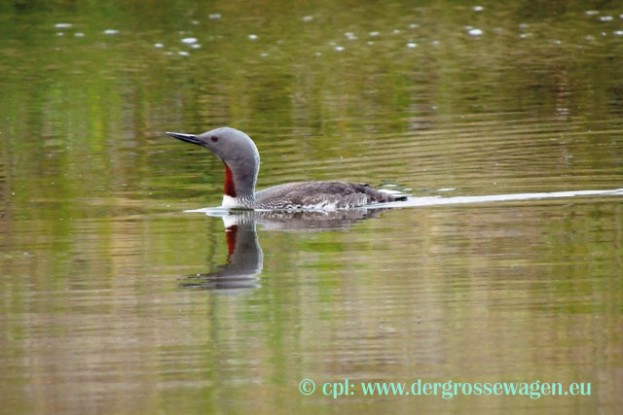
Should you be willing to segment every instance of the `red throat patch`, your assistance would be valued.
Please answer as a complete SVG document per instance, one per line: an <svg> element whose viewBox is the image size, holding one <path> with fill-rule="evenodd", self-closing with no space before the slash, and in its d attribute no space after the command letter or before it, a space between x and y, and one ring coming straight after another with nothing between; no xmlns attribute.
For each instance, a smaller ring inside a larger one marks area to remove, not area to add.
<svg viewBox="0 0 623 415"><path fill-rule="evenodd" d="M235 198L236 196L236 190L232 171L226 163L224 163L225 165L225 179L224 194L231 197Z"/></svg>

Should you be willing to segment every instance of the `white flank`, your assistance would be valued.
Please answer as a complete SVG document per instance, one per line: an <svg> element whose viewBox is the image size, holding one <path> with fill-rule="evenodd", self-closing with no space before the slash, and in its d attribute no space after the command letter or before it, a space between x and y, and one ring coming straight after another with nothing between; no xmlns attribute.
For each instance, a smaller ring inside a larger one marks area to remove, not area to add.
<svg viewBox="0 0 623 415"><path fill-rule="evenodd" d="M223 195L222 205L220 206L227 208L237 208L241 207L237 200L238 199L227 195Z"/></svg>
<svg viewBox="0 0 623 415"><path fill-rule="evenodd" d="M330 202L328 201L323 201L313 205L307 205L299 207L298 208L298 209L307 210L337 210L337 201Z"/></svg>

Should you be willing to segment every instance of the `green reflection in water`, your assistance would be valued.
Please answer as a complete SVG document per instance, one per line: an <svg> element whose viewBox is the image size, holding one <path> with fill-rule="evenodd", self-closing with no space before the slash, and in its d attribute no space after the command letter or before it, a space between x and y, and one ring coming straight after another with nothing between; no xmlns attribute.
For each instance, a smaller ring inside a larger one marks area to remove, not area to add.
<svg viewBox="0 0 623 415"><path fill-rule="evenodd" d="M198 149L180 146L163 135L164 130L202 131L225 123L249 131L262 150L262 183L331 177L399 183L423 194L438 194L441 187L469 194L621 187L622 9L618 2L484 2L479 13L471 2L264 2L67 2L16 1L0 3L0 236L3 294L0 306L4 374L0 382L10 413L61 412L181 412L274 413L285 408L317 414L318 407L335 412L439 412L439 401L352 401L332 406L319 399L301 400L295 391L297 379L308 376L329 381L347 376L410 379L414 377L504 380L517 376L600 382L596 398L580 401L455 401L453 407L475 412L548 410L557 405L604 411L621 408L615 386L621 362L621 213L617 201L590 201L497 207L418 209L391 212L347 230L314 234L261 233L259 238L266 255L260 288L240 297L181 290L176 278L210 271L227 260L221 222L178 212L220 202L222 168L219 161Z"/></svg>

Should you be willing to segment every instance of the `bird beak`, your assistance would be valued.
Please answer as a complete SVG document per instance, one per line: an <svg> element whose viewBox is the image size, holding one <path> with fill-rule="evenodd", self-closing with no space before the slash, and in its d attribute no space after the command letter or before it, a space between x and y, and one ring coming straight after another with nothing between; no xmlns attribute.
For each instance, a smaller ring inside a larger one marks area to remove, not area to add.
<svg viewBox="0 0 623 415"><path fill-rule="evenodd" d="M172 137L182 141L194 144L199 145L203 144L195 135L182 133L174 132L166 132L166 134Z"/></svg>

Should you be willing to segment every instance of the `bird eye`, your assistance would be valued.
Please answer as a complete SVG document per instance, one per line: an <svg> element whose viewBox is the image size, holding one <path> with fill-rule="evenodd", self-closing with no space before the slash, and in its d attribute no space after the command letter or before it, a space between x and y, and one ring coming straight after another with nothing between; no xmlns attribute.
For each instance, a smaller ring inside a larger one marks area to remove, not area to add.
<svg viewBox="0 0 623 415"><path fill-rule="evenodd" d="M218 137L216 136L212 136L211 139L212 142L218 142Z"/></svg>

